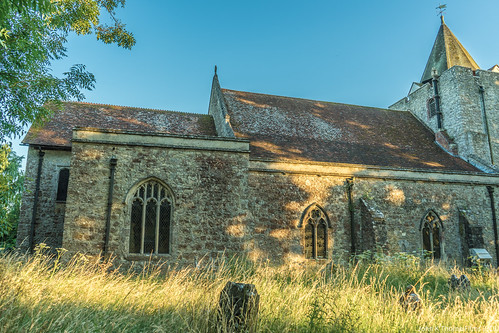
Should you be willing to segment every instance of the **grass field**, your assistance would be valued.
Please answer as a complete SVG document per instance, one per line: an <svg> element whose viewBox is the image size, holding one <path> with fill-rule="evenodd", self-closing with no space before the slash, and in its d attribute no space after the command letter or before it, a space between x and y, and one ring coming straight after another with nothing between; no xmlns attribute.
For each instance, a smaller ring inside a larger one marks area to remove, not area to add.
<svg viewBox="0 0 499 333"><path fill-rule="evenodd" d="M392 257L383 256L368 262L364 259L356 263L317 265L298 268L274 267L264 264L256 264L240 258L220 259L203 263L197 268L170 269L148 266L138 273L112 270L112 262L87 259L83 256L76 256L61 263L57 256L48 256L39 251L29 258L11 254L0 256L0 332L216 332L216 317L219 294L228 280L254 284L260 295L258 331L265 332L460 332L499 332L498 274L488 271L467 271L422 263L415 257L401 253ZM423 301L422 310L408 313L399 305L399 298L407 284L413 284ZM460 275L466 273L471 281L471 290L464 292L450 291L446 281L451 274Z"/></svg>

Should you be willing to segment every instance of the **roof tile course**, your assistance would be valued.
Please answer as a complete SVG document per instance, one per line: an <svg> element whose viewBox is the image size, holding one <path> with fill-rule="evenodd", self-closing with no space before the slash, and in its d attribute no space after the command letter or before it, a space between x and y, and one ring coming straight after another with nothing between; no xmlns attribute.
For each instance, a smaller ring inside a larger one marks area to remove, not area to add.
<svg viewBox="0 0 499 333"><path fill-rule="evenodd" d="M74 102L65 102L62 110L55 111L51 119L41 126L31 128L22 143L40 145L66 147L71 147L72 130L77 127L88 127L105 129L133 131L148 134L160 133L178 135L190 135L217 136L212 118L208 115L196 114L128 107Z"/></svg>
<svg viewBox="0 0 499 333"><path fill-rule="evenodd" d="M429 169L460 171L478 171L477 169L459 158L451 156L434 143L434 134L427 129L409 112L382 109L261 94L222 89L230 117L231 124L237 137L249 139L252 158L325 162L370 165L385 167Z"/></svg>

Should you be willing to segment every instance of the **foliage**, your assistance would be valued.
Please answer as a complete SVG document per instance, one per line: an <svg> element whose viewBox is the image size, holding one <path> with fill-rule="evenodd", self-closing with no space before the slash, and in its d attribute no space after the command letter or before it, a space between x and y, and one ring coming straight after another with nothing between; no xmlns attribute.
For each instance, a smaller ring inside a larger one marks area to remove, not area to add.
<svg viewBox="0 0 499 333"><path fill-rule="evenodd" d="M94 88L95 78L80 64L74 65L60 78L51 74L51 62L66 57L66 44L68 33L73 32L80 35L95 33L97 39L107 43L115 43L122 47L129 49L136 43L132 34L125 30L125 25L116 17L115 8L125 6L125 0L7 0L0 3L0 142L13 135L19 135L26 125L43 121L51 112L48 102L56 102L54 106L60 106L60 101L73 99L81 100L85 97L80 90ZM113 24L100 23L101 12L107 12Z"/></svg>
<svg viewBox="0 0 499 333"><path fill-rule="evenodd" d="M147 264L142 268L117 271L110 260L78 254L71 257L61 251L50 258L47 246L39 246L32 257L18 257L14 254L0 256L0 332L23 332L27 331L66 332L214 332L217 324L216 314L220 292L228 280L254 284L260 296L259 331L266 332L394 332L437 331L490 331L499 325L498 275L494 272L479 278L470 274L472 289L468 292L451 291L446 284L440 285L452 274L468 273L454 267L448 268L437 265L397 268L398 255L391 257L391 264L365 263L341 266L333 264L323 265L310 262L301 267L274 267L245 260L220 258L198 262L196 267L176 268ZM417 313L404 311L398 300L407 284L413 284L423 301L423 308Z"/></svg>
<svg viewBox="0 0 499 333"><path fill-rule="evenodd" d="M21 197L23 189L24 178L24 174L20 169L21 167L22 157L17 156L14 151L13 152L7 144L0 147L0 248L8 248L14 246L16 235L21 203Z"/></svg>

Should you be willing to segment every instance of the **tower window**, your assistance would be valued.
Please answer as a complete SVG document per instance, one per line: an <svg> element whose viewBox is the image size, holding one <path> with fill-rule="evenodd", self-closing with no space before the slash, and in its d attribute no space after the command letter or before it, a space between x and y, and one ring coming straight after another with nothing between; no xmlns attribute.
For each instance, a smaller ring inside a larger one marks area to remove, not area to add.
<svg viewBox="0 0 499 333"><path fill-rule="evenodd" d="M436 103L435 98L430 98L427 102L427 107L428 117L430 118L434 117L437 113L436 107Z"/></svg>

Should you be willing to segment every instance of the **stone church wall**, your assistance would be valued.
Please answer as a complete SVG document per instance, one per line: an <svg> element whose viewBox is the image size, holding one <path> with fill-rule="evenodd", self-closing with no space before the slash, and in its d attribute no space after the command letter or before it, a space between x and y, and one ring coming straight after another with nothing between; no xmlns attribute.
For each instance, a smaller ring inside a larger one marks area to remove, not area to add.
<svg viewBox="0 0 499 333"><path fill-rule="evenodd" d="M45 243L53 249L61 247L64 223L65 203L57 203L56 198L59 175L59 171L63 168L67 168L70 164L71 152L58 150L42 150L45 154L43 158L38 205L35 223L34 234L34 244ZM18 229L17 246L23 251L29 250L29 236L32 219L34 201L39 158L37 149L30 147L28 151L25 179L25 188L23 196Z"/></svg>
<svg viewBox="0 0 499 333"><path fill-rule="evenodd" d="M97 255L104 249L107 202L110 180L110 159L117 158L112 204L109 249L121 264L145 263L150 257L129 254L130 210L126 198L133 186L142 180L152 177L162 180L172 189L175 201L172 225L171 253L154 257L176 264L192 264L224 254L246 253L254 260L269 260L275 264L304 263L304 230L301 221L303 213L310 205L317 204L328 214L331 224L328 230L328 260L346 260L351 252L350 213L346 179L353 178L352 195L356 251L379 250L389 253L403 251L419 254L422 247L421 220L430 209L436 212L442 221L444 254L448 261L464 264L463 252L469 247L469 235L460 234L460 219L465 211L467 230L478 230L481 234L471 238L483 239L484 247L495 257L490 201L486 185L499 185L499 176L394 170L380 170L368 167L319 164L249 161L247 141L235 140L141 136L104 134L80 131L92 135L74 138L72 152L45 150L37 222L35 226L35 243L43 242L54 248L62 246L72 253L79 252ZM38 159L38 151L30 148L27 169L27 194L24 198L19 229L19 240L27 250ZM55 202L59 169L68 165L71 158L67 204Z"/></svg>
<svg viewBox="0 0 499 333"><path fill-rule="evenodd" d="M79 251L91 254L98 254L103 250L110 174L110 159L114 156L117 160L112 205L109 251L113 252L119 262L146 262L150 256L128 255L130 228L130 208L125 198L135 184L150 177L154 177L166 183L172 190L174 197L171 248L171 254L158 255L153 259L160 259L176 264L194 264L203 258L211 258L224 254L229 255L244 251L249 235L244 221L247 213L247 185L248 143L242 140L226 140L180 137L132 135L78 131L88 134L84 139L74 137L71 166L71 171L63 246L72 253Z"/></svg>
<svg viewBox="0 0 499 333"><path fill-rule="evenodd" d="M361 168L351 167L318 166L290 163L268 163L253 161L250 168L249 185L249 216L248 225L253 234L251 257L258 259L269 259L275 262L303 262L304 231L298 227L303 211L314 202L324 208L330 219L332 226L329 231L329 258L334 260L347 259L351 252L350 218L346 182L347 178L354 177L352 191L354 207L354 217L356 248L358 252L366 250L363 246L363 232L372 232L372 229L362 230L363 221L362 206L363 201L380 213L383 220L377 227L386 235L377 234L376 239L384 244L379 244L385 252L410 252L419 255L422 249L421 221L429 210L436 212L442 221L444 254L448 261L463 264L461 237L459 232L460 210L472 212L475 217L470 222L473 227L482 228L485 247L494 258L495 253L490 202L486 186L487 181L481 185L472 177L435 173L387 171L383 172L385 178L380 178L380 172L367 172ZM366 238L372 239L372 235L365 234ZM371 248L374 252L379 249Z"/></svg>

